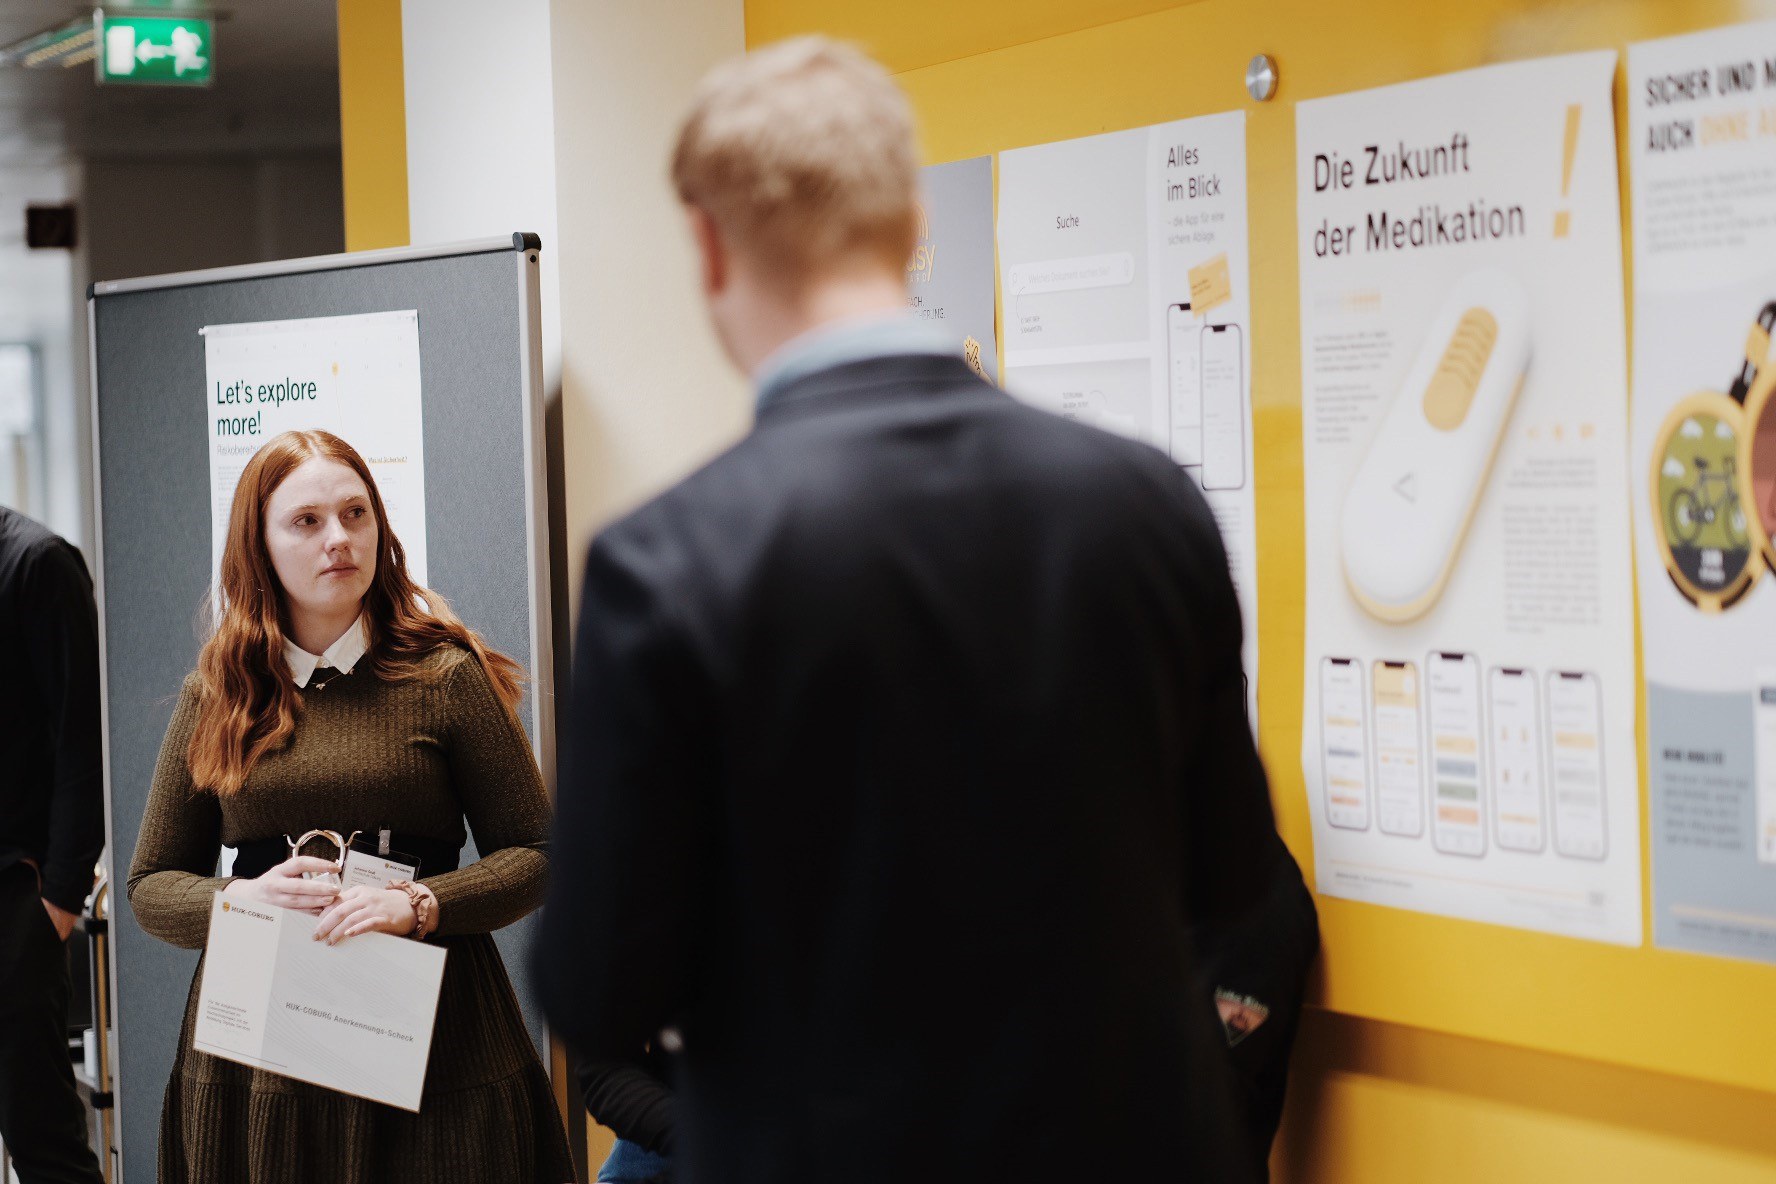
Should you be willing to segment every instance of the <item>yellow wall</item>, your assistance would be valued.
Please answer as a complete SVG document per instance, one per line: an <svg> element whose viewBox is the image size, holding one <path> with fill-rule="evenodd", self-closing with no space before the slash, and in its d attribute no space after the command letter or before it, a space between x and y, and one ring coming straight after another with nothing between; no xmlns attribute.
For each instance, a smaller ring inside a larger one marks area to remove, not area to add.
<svg viewBox="0 0 1776 1184"><path fill-rule="evenodd" d="M1776 1099L1763 1093L1625 1069L1315 1010L1305 1017L1284 1125L1272 1162L1278 1184L1769 1184L1776 1179Z"/></svg>
<svg viewBox="0 0 1776 1184"><path fill-rule="evenodd" d="M1646 949L1626 950L1334 901L1321 901L1326 942L1317 1009L1307 1018L1293 1098L1277 1157L1280 1178L1293 1181L1776 1180L1776 1068L1775 969ZM1248 111L1257 500L1260 519L1261 733L1286 839L1310 867L1312 847L1299 764L1303 588L1294 101L1514 59L1625 45L1631 41L1776 14L1772 4L1718 0L1478 0L1460 6L1409 0L1205 0L1191 5L1118 0L904 0L893 7L831 0L747 0L748 44L815 29L862 41L896 71L920 113L927 159L939 161L1241 107ZM1275 101L1253 104L1241 86L1246 60L1261 50L1277 57L1282 81Z"/></svg>
<svg viewBox="0 0 1776 1184"><path fill-rule="evenodd" d="M339 61L345 246L348 251L407 245L409 241L406 135L400 0L338 0Z"/></svg>

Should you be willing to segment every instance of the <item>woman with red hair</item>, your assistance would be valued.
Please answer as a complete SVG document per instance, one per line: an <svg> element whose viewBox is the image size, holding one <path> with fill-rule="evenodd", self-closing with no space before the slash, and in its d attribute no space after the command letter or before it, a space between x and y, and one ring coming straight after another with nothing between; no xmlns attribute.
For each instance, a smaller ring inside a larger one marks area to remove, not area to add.
<svg viewBox="0 0 1776 1184"><path fill-rule="evenodd" d="M425 1184L565 1181L574 1175L560 1118L491 934L538 907L547 878L548 801L517 715L519 667L481 642L436 593L413 583L370 471L355 449L330 433L306 430L274 437L247 463L234 496L220 576L219 621L185 684L162 747L128 882L130 902L145 931L183 948L203 948L214 892L314 915L316 939L335 942L373 931L435 942L449 949L420 1111L414 1114L207 1055L191 1047L198 979L194 981L163 1109L159 1155L161 1184ZM319 828L389 837L389 849L418 857L415 883L339 888L335 850L291 852L285 840ZM213 876L222 844L238 849L232 877ZM482 858L459 868L467 821Z"/></svg>

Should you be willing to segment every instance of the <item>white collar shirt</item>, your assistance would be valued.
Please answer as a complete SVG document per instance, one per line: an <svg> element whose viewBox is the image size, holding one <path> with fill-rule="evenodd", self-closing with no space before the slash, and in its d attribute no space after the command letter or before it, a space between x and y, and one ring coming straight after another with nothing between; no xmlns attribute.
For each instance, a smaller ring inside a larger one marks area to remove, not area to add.
<svg viewBox="0 0 1776 1184"><path fill-rule="evenodd" d="M285 657L296 687L306 688L317 667L324 665L348 674L367 651L368 633L365 617L361 613L352 626L320 655L313 655L286 638Z"/></svg>

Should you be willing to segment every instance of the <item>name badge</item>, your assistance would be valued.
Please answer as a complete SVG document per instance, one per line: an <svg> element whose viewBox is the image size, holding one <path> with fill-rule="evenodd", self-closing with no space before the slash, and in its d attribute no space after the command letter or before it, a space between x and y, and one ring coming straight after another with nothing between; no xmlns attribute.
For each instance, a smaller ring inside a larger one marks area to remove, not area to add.
<svg viewBox="0 0 1776 1184"><path fill-rule="evenodd" d="M354 843L345 854L341 876L342 887L361 885L376 888L385 888L388 884L402 880L416 880L420 861L416 857L392 850L385 854L364 850Z"/></svg>

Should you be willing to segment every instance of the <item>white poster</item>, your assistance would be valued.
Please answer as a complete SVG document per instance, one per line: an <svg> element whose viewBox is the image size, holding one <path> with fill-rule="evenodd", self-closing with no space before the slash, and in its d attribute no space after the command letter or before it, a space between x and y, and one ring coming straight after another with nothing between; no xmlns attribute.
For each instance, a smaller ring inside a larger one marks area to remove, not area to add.
<svg viewBox="0 0 1776 1184"><path fill-rule="evenodd" d="M349 442L368 463L388 513L391 528L403 546L410 575L423 587L427 577L424 459L417 310L404 310L357 315L208 326L203 329L206 357L206 399L212 500L212 576L219 570L235 488L247 462L265 442L286 430L327 430Z"/></svg>
<svg viewBox="0 0 1776 1184"><path fill-rule="evenodd" d="M998 369L993 248L993 160L985 156L926 166L921 170L918 241L907 267L908 303L915 315L961 342L964 359L989 381L995 381Z"/></svg>
<svg viewBox="0 0 1776 1184"><path fill-rule="evenodd" d="M1303 751L1320 893L1414 910L1626 944L1641 941L1638 787L1635 753L1622 262L1611 91L1615 55L1605 52L1502 65L1297 105L1307 595Z"/></svg>
<svg viewBox="0 0 1776 1184"><path fill-rule="evenodd" d="M1234 112L1004 152L1000 155L999 236L1007 389L1037 406L1150 444L1171 456L1198 481L1220 528L1243 613L1249 709L1255 714L1258 627L1251 401L1251 357L1244 112Z"/></svg>
<svg viewBox="0 0 1776 1184"><path fill-rule="evenodd" d="M1634 390L1631 458L1647 701L1647 748L1654 942L1660 946L1776 962L1776 592L1769 569L1776 560L1776 365L1770 343L1776 320L1776 22L1706 32L1630 47L1627 70L1634 257Z"/></svg>

